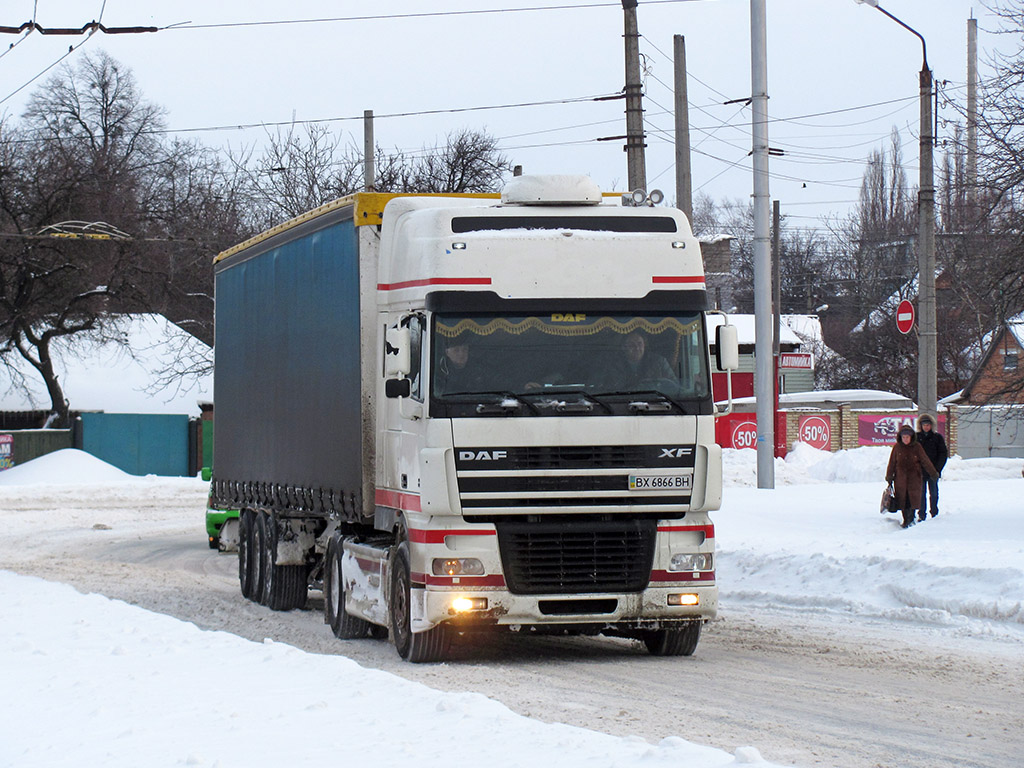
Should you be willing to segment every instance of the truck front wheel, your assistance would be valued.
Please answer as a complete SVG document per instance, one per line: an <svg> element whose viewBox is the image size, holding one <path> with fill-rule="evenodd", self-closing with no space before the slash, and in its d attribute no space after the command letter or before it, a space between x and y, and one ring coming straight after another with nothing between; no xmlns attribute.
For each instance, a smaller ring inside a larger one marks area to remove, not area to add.
<svg viewBox="0 0 1024 768"><path fill-rule="evenodd" d="M696 620L685 623L681 629L666 629L646 631L642 638L649 652L656 656L689 656L694 653L699 641L702 621Z"/></svg>
<svg viewBox="0 0 1024 768"><path fill-rule="evenodd" d="M450 648L451 634L449 627L443 623L425 632L413 633L411 626L411 594L412 586L407 542L398 545L391 569L391 585L389 607L391 626L391 632L397 651L402 659L415 663L444 661Z"/></svg>
<svg viewBox="0 0 1024 768"><path fill-rule="evenodd" d="M329 539L327 547L324 580L325 619L338 639L357 639L365 637L369 629L369 624L366 620L349 615L345 608L346 597L344 587L342 563L343 547L340 536L336 534Z"/></svg>

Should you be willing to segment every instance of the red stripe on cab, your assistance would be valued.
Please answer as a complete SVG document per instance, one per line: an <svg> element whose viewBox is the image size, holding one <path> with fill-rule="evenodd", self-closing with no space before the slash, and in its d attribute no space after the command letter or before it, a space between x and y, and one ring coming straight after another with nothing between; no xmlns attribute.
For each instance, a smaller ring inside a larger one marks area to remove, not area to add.
<svg viewBox="0 0 1024 768"><path fill-rule="evenodd" d="M706 279L702 276L652 276L652 282L658 284L670 283L675 284L703 284Z"/></svg>
<svg viewBox="0 0 1024 768"><path fill-rule="evenodd" d="M715 572L711 571L703 572L697 572L696 575L691 571L683 571L679 572L675 571L652 570L650 578L651 582L662 582L687 583L701 581L715 581Z"/></svg>
<svg viewBox="0 0 1024 768"><path fill-rule="evenodd" d="M708 539L715 537L714 524L708 524L706 525L694 525L688 526L684 525L678 526L658 526L658 533L677 532L702 531Z"/></svg>
<svg viewBox="0 0 1024 768"><path fill-rule="evenodd" d="M417 543L436 544L442 544L447 536L491 536L496 535L496 530L462 530L446 529L438 530L410 529L408 532L410 541Z"/></svg>
<svg viewBox="0 0 1024 768"><path fill-rule="evenodd" d="M412 494L383 489L376 489L375 494L375 502L379 505L412 512L421 512L421 505L420 496L416 494Z"/></svg>
<svg viewBox="0 0 1024 768"><path fill-rule="evenodd" d="M506 583L503 575L499 574L480 576L437 576L426 573L425 578L427 586L445 586L466 589L489 587L505 587Z"/></svg>

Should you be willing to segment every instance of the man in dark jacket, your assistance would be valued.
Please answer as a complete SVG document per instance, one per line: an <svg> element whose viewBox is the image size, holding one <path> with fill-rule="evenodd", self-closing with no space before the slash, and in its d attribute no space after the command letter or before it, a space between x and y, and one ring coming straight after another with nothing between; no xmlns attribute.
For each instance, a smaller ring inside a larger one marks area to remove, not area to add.
<svg viewBox="0 0 1024 768"><path fill-rule="evenodd" d="M948 450L943 436L936 431L934 422L931 416L923 413L918 420L917 442L921 444L926 454L940 475L934 478L928 475L924 475L922 484L921 501L918 513L918 520L924 521L929 510L926 503L929 492L931 499L930 514L933 518L938 515L938 480L948 457Z"/></svg>

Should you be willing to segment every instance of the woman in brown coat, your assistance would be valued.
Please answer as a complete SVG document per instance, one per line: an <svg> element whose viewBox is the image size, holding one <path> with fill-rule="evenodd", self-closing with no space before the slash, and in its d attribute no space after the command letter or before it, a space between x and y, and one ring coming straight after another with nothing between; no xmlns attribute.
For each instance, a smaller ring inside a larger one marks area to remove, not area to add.
<svg viewBox="0 0 1024 768"><path fill-rule="evenodd" d="M902 528L906 528L913 524L916 511L920 502L920 491L925 473L934 478L938 478L938 473L922 447L917 441L915 430L910 425L905 425L900 428L890 456L886 473L886 481L894 484L896 501L903 514Z"/></svg>

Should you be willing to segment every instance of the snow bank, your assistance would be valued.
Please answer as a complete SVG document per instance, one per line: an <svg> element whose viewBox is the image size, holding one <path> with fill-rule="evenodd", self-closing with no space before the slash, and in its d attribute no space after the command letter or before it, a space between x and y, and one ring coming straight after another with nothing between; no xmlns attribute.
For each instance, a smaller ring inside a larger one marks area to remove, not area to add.
<svg viewBox="0 0 1024 768"><path fill-rule="evenodd" d="M0 486L51 485L88 485L136 481L140 479L83 451L75 449L61 449L0 472Z"/></svg>
<svg viewBox="0 0 1024 768"><path fill-rule="evenodd" d="M22 768L72 766L136 767L203 766L258 768L285 765L333 765L347 757L371 754L374 765L448 768L460 762L491 766L558 765L562 768L641 766L648 768L722 768L739 765L770 766L754 747L742 747L732 754L670 736L653 745L638 737L621 738L560 724L548 724L515 714L503 705L476 693L443 693L384 672L368 670L343 657L311 654L267 640L262 645L226 633L202 631L192 625L97 595L81 595L69 587L0 571L0 672L9 695L0 698L0 764Z"/></svg>
<svg viewBox="0 0 1024 768"><path fill-rule="evenodd" d="M867 447L830 454L799 443L785 460L776 459L776 490L756 490L756 452L750 449L725 451L726 485L722 510L715 514L718 575L724 612L734 608L811 612L862 620L900 622L939 629L950 636L997 639L1017 643L1024 642L1024 486L1020 459L950 459L940 482L939 516L906 530L899 529L897 515L878 513L890 448Z"/></svg>

